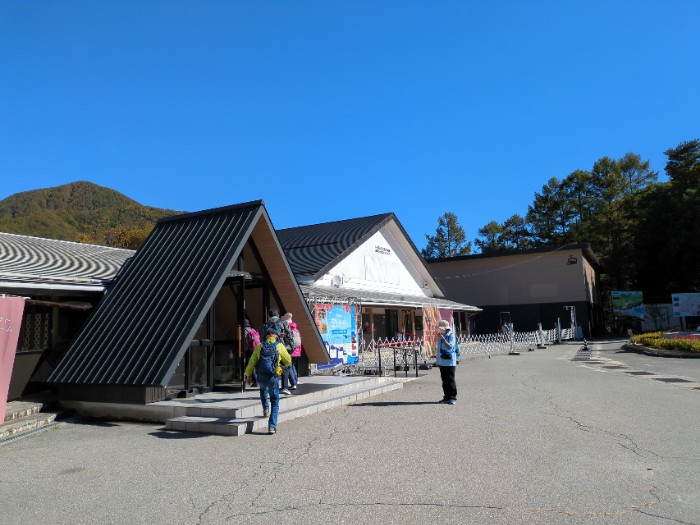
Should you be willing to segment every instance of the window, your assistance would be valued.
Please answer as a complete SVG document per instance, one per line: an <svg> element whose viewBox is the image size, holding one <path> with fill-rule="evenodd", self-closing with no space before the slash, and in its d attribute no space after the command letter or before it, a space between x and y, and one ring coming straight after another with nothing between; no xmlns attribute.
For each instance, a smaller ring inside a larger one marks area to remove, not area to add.
<svg viewBox="0 0 700 525"><path fill-rule="evenodd" d="M34 305L26 305L18 345L17 352L43 351L49 348L50 344L51 310L50 307Z"/></svg>

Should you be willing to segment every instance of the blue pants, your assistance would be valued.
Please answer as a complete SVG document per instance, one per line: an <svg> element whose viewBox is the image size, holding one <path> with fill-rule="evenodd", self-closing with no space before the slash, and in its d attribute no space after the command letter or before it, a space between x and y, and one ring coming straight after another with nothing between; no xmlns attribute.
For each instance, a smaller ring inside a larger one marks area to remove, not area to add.
<svg viewBox="0 0 700 525"><path fill-rule="evenodd" d="M279 402L280 398L279 389L279 380L277 376L271 376L258 374L257 380L260 390L260 396L263 408L265 410L270 408L270 412L268 424L269 429L276 429L279 409ZM268 404L268 396L269 394L270 404Z"/></svg>
<svg viewBox="0 0 700 525"><path fill-rule="evenodd" d="M282 374L281 378L282 384L281 388L286 389L290 386L295 386L297 382L297 376L295 368L291 365L288 367L282 365Z"/></svg>

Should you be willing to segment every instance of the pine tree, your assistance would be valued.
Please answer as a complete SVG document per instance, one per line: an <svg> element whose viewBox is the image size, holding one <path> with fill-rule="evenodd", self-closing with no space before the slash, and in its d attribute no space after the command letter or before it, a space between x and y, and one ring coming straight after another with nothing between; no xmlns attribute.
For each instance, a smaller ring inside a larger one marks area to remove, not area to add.
<svg viewBox="0 0 700 525"><path fill-rule="evenodd" d="M451 257L470 254L471 250L471 242L466 240L466 235L464 230L459 224L456 215L450 212L446 212L438 218L438 226L434 236L425 235L427 241L427 245L420 253L426 258L438 258Z"/></svg>

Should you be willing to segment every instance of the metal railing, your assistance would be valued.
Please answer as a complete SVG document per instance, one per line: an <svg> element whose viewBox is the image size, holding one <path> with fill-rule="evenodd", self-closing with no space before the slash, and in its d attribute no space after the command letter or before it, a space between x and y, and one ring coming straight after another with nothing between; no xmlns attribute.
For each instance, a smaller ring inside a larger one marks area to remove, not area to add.
<svg viewBox="0 0 700 525"><path fill-rule="evenodd" d="M422 336L406 338L402 337L372 339L360 341L357 363L338 365L319 373L338 375L378 375L383 376L404 374L408 376L409 369L414 369L416 375L421 367L428 368L435 363L435 356L428 351ZM489 334L458 335L457 340L460 357L466 356L487 355L503 353L516 353L520 350L532 350L551 344L575 338L575 328L555 329L539 330L529 332L505 331Z"/></svg>

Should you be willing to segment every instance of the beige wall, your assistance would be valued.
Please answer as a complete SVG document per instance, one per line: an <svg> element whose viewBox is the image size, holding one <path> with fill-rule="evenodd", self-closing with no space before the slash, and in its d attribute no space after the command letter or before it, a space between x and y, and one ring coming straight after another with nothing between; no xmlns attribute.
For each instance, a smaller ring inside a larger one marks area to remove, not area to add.
<svg viewBox="0 0 700 525"><path fill-rule="evenodd" d="M429 263L430 268L445 290L448 299L478 306L520 304L533 304L572 301L598 301L594 294L595 272L583 255L581 248L575 248L552 252L488 257ZM575 264L567 264L571 256L577 259Z"/></svg>

